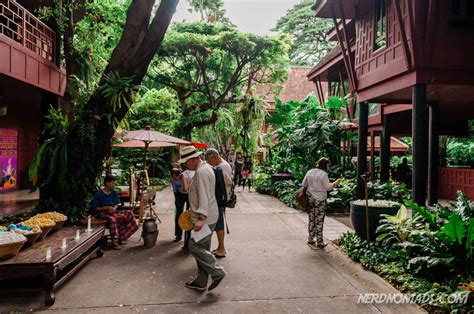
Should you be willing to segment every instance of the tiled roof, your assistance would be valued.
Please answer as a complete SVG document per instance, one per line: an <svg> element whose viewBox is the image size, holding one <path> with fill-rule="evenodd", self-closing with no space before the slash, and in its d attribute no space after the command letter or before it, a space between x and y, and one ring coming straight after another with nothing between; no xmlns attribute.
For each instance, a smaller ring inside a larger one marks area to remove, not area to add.
<svg viewBox="0 0 474 314"><path fill-rule="evenodd" d="M275 95L270 92L270 85L264 84L257 86L256 91L257 95L263 95L266 101L267 109L272 110L275 104L275 96L280 99L284 102L287 102L291 100L300 101L304 100L309 94L317 95L316 87L314 83L308 80L307 75L311 69L311 67L292 67L288 75L288 78L283 87L279 95Z"/></svg>

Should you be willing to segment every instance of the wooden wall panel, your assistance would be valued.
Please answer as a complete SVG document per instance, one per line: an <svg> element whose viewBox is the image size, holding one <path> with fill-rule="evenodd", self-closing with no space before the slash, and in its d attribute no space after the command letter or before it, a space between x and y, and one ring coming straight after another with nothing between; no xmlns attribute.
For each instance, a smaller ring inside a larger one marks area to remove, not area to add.
<svg viewBox="0 0 474 314"><path fill-rule="evenodd" d="M371 79L371 75L377 75L377 72L385 71L390 63L398 64L396 68L390 67L392 71L390 77L399 74L407 70L405 66L400 66L399 60L404 60L404 56L402 44L402 38L397 18L395 9L391 0L387 0L387 43L386 48L374 52L375 13L374 6L374 0L363 0L362 10L359 12L360 16L356 23L356 29L357 39L356 37L355 62L356 73L358 80L364 78L359 88L362 89L379 82L375 78ZM407 6L407 0L401 0L401 6L402 14L407 30L409 30L409 22Z"/></svg>
<svg viewBox="0 0 474 314"><path fill-rule="evenodd" d="M474 169L452 168L440 168L439 196L440 198L449 199L455 199L458 190L464 192L470 199L474 199Z"/></svg>
<svg viewBox="0 0 474 314"><path fill-rule="evenodd" d="M35 54L30 50L22 46L18 43L5 36L0 33L0 73L42 89L63 97L66 86L66 74L63 69L59 69L52 63Z"/></svg>

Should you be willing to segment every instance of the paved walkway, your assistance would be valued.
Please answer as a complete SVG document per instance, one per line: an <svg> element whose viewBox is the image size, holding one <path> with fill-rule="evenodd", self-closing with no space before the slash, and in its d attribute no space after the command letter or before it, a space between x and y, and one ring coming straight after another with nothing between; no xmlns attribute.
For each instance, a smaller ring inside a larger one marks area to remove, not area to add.
<svg viewBox="0 0 474 314"><path fill-rule="evenodd" d="M227 237L228 256L220 262L229 274L213 293L198 293L185 288L183 283L196 273L195 261L179 248L182 244L173 243L173 223L172 219L173 199L171 191L167 189L157 196L157 210L162 220L158 243L154 248L146 249L141 245L138 232L121 251L107 251L103 258L92 260L57 292L56 304L48 309L43 306L43 295L38 292L18 293L0 296L0 312L12 310L31 310L54 311L62 313L123 313L135 312L148 313L294 313L298 312L309 313L413 313L421 311L416 307L408 305L368 305L356 304L360 293L397 293L394 289L373 273L365 271L357 264L352 263L332 243L324 250L314 249L306 244L307 236L306 228L307 216L286 206L275 198L252 192L238 193L238 206L227 211L230 233ZM332 240L348 228L329 217L325 224L325 235Z"/></svg>

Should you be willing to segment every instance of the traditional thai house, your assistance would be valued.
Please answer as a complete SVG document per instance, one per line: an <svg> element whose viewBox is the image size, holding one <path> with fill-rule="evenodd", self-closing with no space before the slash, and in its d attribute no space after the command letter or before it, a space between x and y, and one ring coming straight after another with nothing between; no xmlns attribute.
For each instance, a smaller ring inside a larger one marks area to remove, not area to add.
<svg viewBox="0 0 474 314"><path fill-rule="evenodd" d="M48 5L47 1L7 0L0 0L0 184L0 206L5 210L9 203L17 200L12 194L19 195L18 189L27 189L31 186L28 174L29 167L35 155L38 146L42 119L49 107L58 103L58 96L63 96L66 85L66 78L65 71L59 67L59 50L55 31L48 25L42 22L32 13L42 5Z"/></svg>
<svg viewBox="0 0 474 314"><path fill-rule="evenodd" d="M467 121L474 118L474 60L471 55L474 44L474 1L468 0L317 0L313 8L317 17L333 19L335 25L334 32L339 44L339 53L334 52L330 61L313 70L309 76L311 80L318 82L325 78L321 69L326 70L328 80L334 80L334 70L338 69L339 82L346 78L349 82L349 90L356 98L354 117L358 125L358 196L363 197L363 182L361 175L366 172L367 142L368 131L379 132L382 139L381 160L381 180L389 180L390 138L392 134L413 136L413 170L412 175L413 199L420 204L425 204L427 195L429 204L437 203L439 190L442 197L452 197L456 190L461 190L474 197L474 170L453 170L439 167L439 135L467 135ZM369 117L369 104L377 104L375 112Z"/></svg>

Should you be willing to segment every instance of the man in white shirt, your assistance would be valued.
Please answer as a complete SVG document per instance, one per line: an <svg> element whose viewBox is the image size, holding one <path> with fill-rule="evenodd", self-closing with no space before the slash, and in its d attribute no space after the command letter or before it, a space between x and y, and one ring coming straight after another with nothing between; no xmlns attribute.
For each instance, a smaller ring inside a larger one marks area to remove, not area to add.
<svg viewBox="0 0 474 314"><path fill-rule="evenodd" d="M196 260L198 267L198 273L196 277L186 283L187 288L199 290L205 290L207 286L209 276L211 276L212 281L208 288L209 292L218 286L226 274L221 266L216 263L216 259L210 251L211 246L212 232L218 219L218 210L217 201L215 195L215 187L216 181L214 171L211 166L201 160L200 157L202 153L197 151L194 146L185 146L180 151L180 158L179 163L184 163L187 169L195 172L192 182L189 188L189 200L195 232L199 232L203 228L209 227L211 233L197 242L192 237L189 242L189 250L191 254Z"/></svg>
<svg viewBox="0 0 474 314"><path fill-rule="evenodd" d="M222 158L217 150L213 148L209 148L204 155L206 160L211 166L221 168L224 176L224 177L228 199L230 198L232 191L232 169L228 162ZM211 252L218 258L224 258L226 255L226 251L224 242L225 236L225 224L224 220L225 212L225 207L221 207L223 208L219 208L219 216L215 228L218 240L218 248Z"/></svg>

